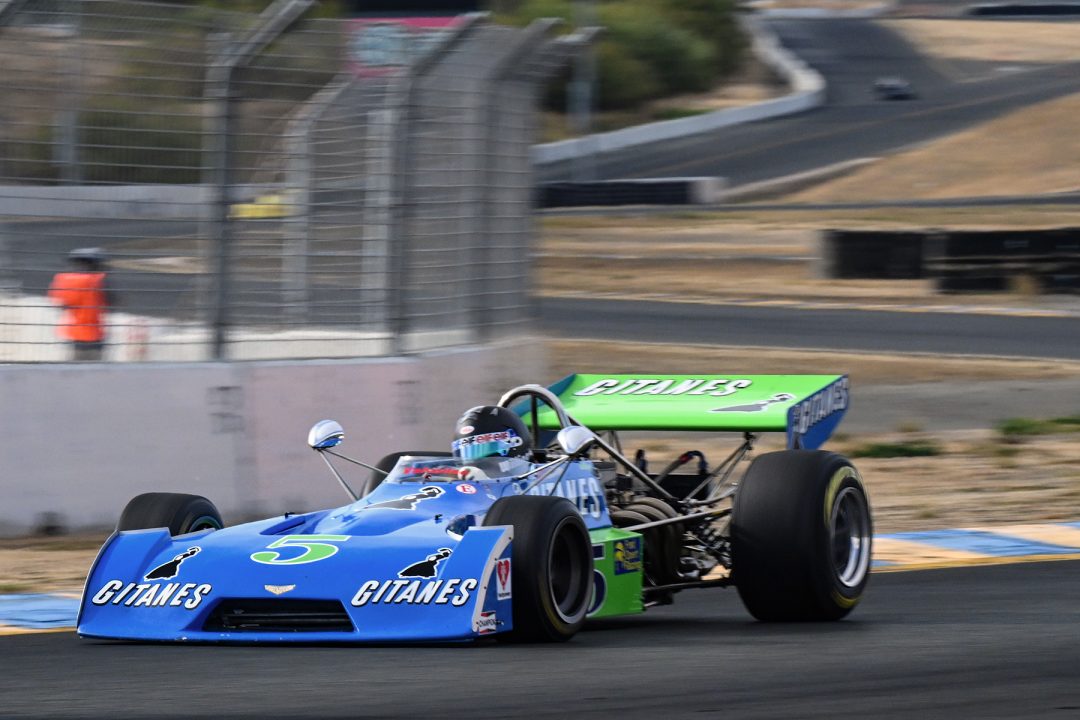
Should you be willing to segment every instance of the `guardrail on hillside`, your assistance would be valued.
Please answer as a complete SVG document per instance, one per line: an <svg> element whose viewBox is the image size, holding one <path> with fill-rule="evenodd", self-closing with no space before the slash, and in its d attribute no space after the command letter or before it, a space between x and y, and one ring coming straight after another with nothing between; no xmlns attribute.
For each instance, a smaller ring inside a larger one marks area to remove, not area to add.
<svg viewBox="0 0 1080 720"><path fill-rule="evenodd" d="M695 135L729 126L802 112L821 105L824 101L826 85L823 76L781 45L778 38L753 17L743 19L744 26L751 35L753 52L787 81L793 92L783 97L746 106L716 111L695 116L646 124L574 139L536 145L531 152L534 164L545 165L591 155L598 155L630 147Z"/></svg>

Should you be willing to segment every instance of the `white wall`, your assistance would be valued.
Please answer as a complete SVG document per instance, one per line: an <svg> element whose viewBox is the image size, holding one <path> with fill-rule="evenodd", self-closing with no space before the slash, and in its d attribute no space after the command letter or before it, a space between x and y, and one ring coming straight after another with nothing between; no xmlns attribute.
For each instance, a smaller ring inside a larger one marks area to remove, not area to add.
<svg viewBox="0 0 1080 720"><path fill-rule="evenodd" d="M30 531L42 512L59 512L70 528L113 525L127 500L138 493L158 490L204 494L217 504L227 519L337 506L347 499L320 459L305 444L308 428L319 419L332 418L342 423L346 432L344 452L372 464L390 451L448 448L457 416L473 405L495 402L510 386L530 382L549 383L542 341L522 339L502 344L400 358L288 362L0 365L0 536ZM360 480L367 471L345 463L339 467L347 479Z"/></svg>

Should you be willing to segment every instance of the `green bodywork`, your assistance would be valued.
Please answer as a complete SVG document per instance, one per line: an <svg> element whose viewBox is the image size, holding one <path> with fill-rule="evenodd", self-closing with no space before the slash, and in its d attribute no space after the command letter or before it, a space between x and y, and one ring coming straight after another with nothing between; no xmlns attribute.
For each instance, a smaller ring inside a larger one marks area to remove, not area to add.
<svg viewBox="0 0 1080 720"><path fill-rule="evenodd" d="M551 386L573 420L594 430L695 430L725 432L783 432L787 429L788 411L793 405L813 395L840 379L841 375L610 375L574 374ZM539 413L539 425L545 429L558 429L558 422L553 412L545 407Z"/></svg>
<svg viewBox="0 0 1080 720"><path fill-rule="evenodd" d="M594 588L593 605L590 609L588 618L599 618L640 613L644 611L642 599L644 543L641 534L609 527L590 531L594 552Z"/></svg>

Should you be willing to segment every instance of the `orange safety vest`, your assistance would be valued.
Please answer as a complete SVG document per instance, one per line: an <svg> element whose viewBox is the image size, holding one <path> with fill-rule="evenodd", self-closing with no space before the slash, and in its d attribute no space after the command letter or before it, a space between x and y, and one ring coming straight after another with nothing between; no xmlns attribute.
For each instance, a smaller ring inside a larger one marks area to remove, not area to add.
<svg viewBox="0 0 1080 720"><path fill-rule="evenodd" d="M104 287L106 273L98 272L64 272L55 275L49 289L48 295L57 304L64 308L63 315L57 330L60 337L77 342L101 342L105 337L103 318L106 302Z"/></svg>

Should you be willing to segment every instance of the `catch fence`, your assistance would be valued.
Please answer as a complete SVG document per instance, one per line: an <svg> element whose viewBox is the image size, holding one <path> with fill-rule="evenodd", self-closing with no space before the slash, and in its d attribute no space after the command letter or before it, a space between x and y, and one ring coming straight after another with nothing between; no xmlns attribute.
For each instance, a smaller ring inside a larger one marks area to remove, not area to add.
<svg viewBox="0 0 1080 720"><path fill-rule="evenodd" d="M545 82L590 41L588 31L556 38L551 20L518 29L493 24L483 14L407 21L311 18L311 0L278 0L258 16L182 4L122 0L9 0L0 4L0 220L0 361L61 361L72 358L72 346L58 331L61 307L49 297L50 284L77 249L99 248L113 302L106 310L103 358L117 361L337 357L396 354L472 343L520 332L528 324L533 182L529 153L535 135L536 103Z"/></svg>

